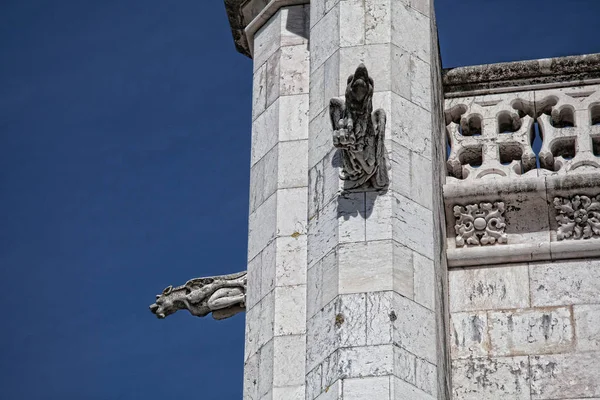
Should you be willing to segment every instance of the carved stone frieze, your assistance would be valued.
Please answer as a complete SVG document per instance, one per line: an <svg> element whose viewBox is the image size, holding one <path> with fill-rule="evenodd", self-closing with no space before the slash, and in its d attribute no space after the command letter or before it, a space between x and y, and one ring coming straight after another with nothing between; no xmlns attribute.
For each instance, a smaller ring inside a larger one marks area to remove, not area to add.
<svg viewBox="0 0 600 400"><path fill-rule="evenodd" d="M151 312L161 319L179 310L186 309L194 316L203 317L211 313L214 319L225 319L245 310L247 274L245 270L239 273L220 276L191 279L183 285L176 287L168 286L161 294L156 296L156 302L150 306Z"/></svg>
<svg viewBox="0 0 600 400"><path fill-rule="evenodd" d="M456 220L455 228L456 236L456 246L461 247L468 245L491 245L497 243L507 243L507 235L504 231L506 226L504 216L505 206L503 202L498 202L490 203L483 202L476 204L471 204L464 206L456 205L453 209Z"/></svg>
<svg viewBox="0 0 600 400"><path fill-rule="evenodd" d="M559 197L554 197L554 207L557 211L556 221L558 222L557 235L557 240L572 239L587 239L600 236L600 194L594 197L590 197L583 195L575 195L569 198Z"/></svg>
<svg viewBox="0 0 600 400"><path fill-rule="evenodd" d="M373 81L364 65L360 64L354 73L348 77L344 101L336 98L330 100L330 116L333 129L333 145L342 150L342 172L340 177L345 181L344 189L361 189L365 188L384 189L389 186L388 166L389 162L384 142L385 134L386 115L383 109L373 110L372 99L374 86Z"/></svg>

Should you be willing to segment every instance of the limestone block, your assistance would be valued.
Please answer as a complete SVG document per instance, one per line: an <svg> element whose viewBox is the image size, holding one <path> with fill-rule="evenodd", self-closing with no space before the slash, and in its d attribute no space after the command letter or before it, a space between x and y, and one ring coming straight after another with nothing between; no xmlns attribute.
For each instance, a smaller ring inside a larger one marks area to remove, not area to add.
<svg viewBox="0 0 600 400"><path fill-rule="evenodd" d="M411 83L410 90L411 96L410 98L412 102L426 110L431 111L431 83L429 78L431 74L429 63L421 59L414 55L410 55L410 74L411 78L410 83Z"/></svg>
<svg viewBox="0 0 600 400"><path fill-rule="evenodd" d="M528 268L526 264L516 264L508 266L487 268L453 269L449 271L450 312L454 312L493 309L524 308L529 306L529 293Z"/></svg>
<svg viewBox="0 0 600 400"><path fill-rule="evenodd" d="M260 353L255 353L245 361L244 366L243 396L244 400L255 400L259 399L258 394L258 382L256 378L259 376L259 363Z"/></svg>
<svg viewBox="0 0 600 400"><path fill-rule="evenodd" d="M274 293L272 292L267 295L251 309L246 312L245 339L246 337L245 356L246 360L273 338L274 326Z"/></svg>
<svg viewBox="0 0 600 400"><path fill-rule="evenodd" d="M529 362L527 357L502 357L500 358L471 358L452 361L452 392L455 399L466 400L501 399L530 400Z"/></svg>
<svg viewBox="0 0 600 400"><path fill-rule="evenodd" d="M299 188L283 189L277 191L277 236L294 236L306 234L307 230L306 218L307 210L307 187L297 187Z"/></svg>
<svg viewBox="0 0 600 400"><path fill-rule="evenodd" d="M277 145L272 148L259 160L250 168L250 196L249 204L250 206L250 213L252 213L267 199L276 191L278 184L277 178L278 172L279 148Z"/></svg>
<svg viewBox="0 0 600 400"><path fill-rule="evenodd" d="M266 106L268 107L275 101L280 98L280 87L281 81L280 74L281 49L278 49L268 58L265 64L266 72Z"/></svg>
<svg viewBox="0 0 600 400"><path fill-rule="evenodd" d="M370 44L389 43L391 39L391 0L365 0L365 44Z"/></svg>
<svg viewBox="0 0 600 400"><path fill-rule="evenodd" d="M278 165L277 184L279 189L304 187L308 185L307 157L307 140L297 140L295 141L280 142L277 146L279 159ZM261 179L268 180L274 180L272 175L264 174Z"/></svg>
<svg viewBox="0 0 600 400"><path fill-rule="evenodd" d="M336 201L331 201L316 215L308 221L308 266L310 268L318 261L335 248L338 243L337 203Z"/></svg>
<svg viewBox="0 0 600 400"><path fill-rule="evenodd" d="M366 294L358 294L340 295L333 301L326 305L307 321L307 362L306 367L308 371L313 369L337 349L341 347L353 347L366 345ZM326 372L324 367L324 382Z"/></svg>
<svg viewBox="0 0 600 400"><path fill-rule="evenodd" d="M255 71L262 66L271 55L280 48L281 38L281 13L277 13L267 21L254 35L254 45L253 62Z"/></svg>
<svg viewBox="0 0 600 400"><path fill-rule="evenodd" d="M393 296L391 291L380 291L366 294L366 310L367 314L366 319L366 336L368 345L388 344L392 343L392 320L397 317L392 313L393 309Z"/></svg>
<svg viewBox="0 0 600 400"><path fill-rule="evenodd" d="M500 356L511 355L546 354L565 352L571 350L574 344L572 318L570 308L555 308L499 311L488 313L490 339L491 343L491 354Z"/></svg>
<svg viewBox="0 0 600 400"><path fill-rule="evenodd" d="M368 241L391 239L392 237L392 203L393 199L390 193L382 194L375 192L365 192L366 197L365 228L365 236Z"/></svg>
<svg viewBox="0 0 600 400"><path fill-rule="evenodd" d="M594 304L592 305L577 305L573 307L573 312L575 324L575 335L577 339L577 351L600 351L600 304Z"/></svg>
<svg viewBox="0 0 600 400"><path fill-rule="evenodd" d="M365 242L366 238L366 221L364 217L365 203L365 193L341 193L337 198L337 210L339 229L339 243Z"/></svg>
<svg viewBox="0 0 600 400"><path fill-rule="evenodd" d="M393 337L394 343L404 348L419 357L433 363L437 363L436 348L436 321L434 312L400 295L394 294L394 309L397 317L393 323Z"/></svg>
<svg viewBox="0 0 600 400"><path fill-rule="evenodd" d="M393 243L389 240L384 241L380 241L357 243L341 244L338 251L339 257L339 293L355 293L377 291L392 290L394 282L392 278L393 264Z"/></svg>
<svg viewBox="0 0 600 400"><path fill-rule="evenodd" d="M410 82L415 78L411 75L411 54L396 45L392 44L390 48L391 50L391 74L392 78L391 85L391 91L395 94L411 102L411 87L414 83Z"/></svg>
<svg viewBox="0 0 600 400"><path fill-rule="evenodd" d="M383 376L393 374L394 370L393 344L378 346L369 346L346 348L339 349L336 372L339 379L344 379L346 383L348 378L358 378L379 376Z"/></svg>
<svg viewBox="0 0 600 400"><path fill-rule="evenodd" d="M252 124L252 138L251 161L251 165L255 164L270 150L277 144L278 137L279 115L279 102L275 101L261 114L256 119Z"/></svg>
<svg viewBox="0 0 600 400"><path fill-rule="evenodd" d="M299 236L281 237L276 239L276 264L275 281L277 286L287 286L304 284L306 281L307 266L306 255L307 235L301 235Z"/></svg>
<svg viewBox="0 0 600 400"><path fill-rule="evenodd" d="M340 30L340 47L346 47L364 45L365 41L365 10L363 1L349 0L339 2Z"/></svg>
<svg viewBox="0 0 600 400"><path fill-rule="evenodd" d="M394 241L393 244L393 287L394 291L409 299L413 299L414 297L415 283L415 261L418 257L418 254L410 249Z"/></svg>
<svg viewBox="0 0 600 400"><path fill-rule="evenodd" d="M342 381L338 380L330 386L322 393L314 400L342 400Z"/></svg>
<svg viewBox="0 0 600 400"><path fill-rule="evenodd" d="M373 377L363 378L345 379L343 382L343 400L362 400L366 399L389 400L391 391L390 386L390 379L389 375L384 377Z"/></svg>
<svg viewBox="0 0 600 400"><path fill-rule="evenodd" d="M321 161L332 149L333 144L332 137L330 117L328 108L326 108L309 122L309 153L308 151L309 162L308 167L311 168ZM332 165L328 165L329 168Z"/></svg>
<svg viewBox="0 0 600 400"><path fill-rule="evenodd" d="M435 268L433 260L425 257L418 253L413 252L414 278L414 300L428 309L435 310L435 295L436 291L435 272ZM398 264L395 260L395 267L396 269Z"/></svg>
<svg viewBox="0 0 600 400"><path fill-rule="evenodd" d="M272 400L305 400L305 388L302 384L297 386L279 387L273 388L272 393Z"/></svg>
<svg viewBox="0 0 600 400"><path fill-rule="evenodd" d="M322 391L322 364L320 364L315 368L306 374L306 399L315 399Z"/></svg>
<svg viewBox="0 0 600 400"><path fill-rule="evenodd" d="M450 339L451 347L451 355L453 359L472 357L482 357L487 356L490 348L490 341L488 333L488 320L486 312L467 312L463 313L451 313L451 335Z"/></svg>
<svg viewBox="0 0 600 400"><path fill-rule="evenodd" d="M309 93L309 55L306 44L294 46L286 46L281 48L279 74L280 79L279 86L279 91L281 96Z"/></svg>
<svg viewBox="0 0 600 400"><path fill-rule="evenodd" d="M431 52L430 50L431 44L429 35L423 34L430 31L430 22L429 18L415 10L398 1L392 2L392 30L391 28L392 43L398 46L407 52L413 54L424 61L429 61ZM421 34L414 35L415 32L421 32ZM406 39L411 37L411 41Z"/></svg>
<svg viewBox="0 0 600 400"><path fill-rule="evenodd" d="M437 369L436 365L430 363L417 357L416 362L416 386L420 389L436 398L437 398Z"/></svg>
<svg viewBox="0 0 600 400"><path fill-rule="evenodd" d="M330 10L312 27L311 32L310 51L311 55L310 60L310 69L314 70L323 64L340 46L340 8L336 5Z"/></svg>
<svg viewBox="0 0 600 400"><path fill-rule="evenodd" d="M252 119L253 121L266 109L267 97L267 83L266 64L262 64L254 73L253 79L252 100Z"/></svg>
<svg viewBox="0 0 600 400"><path fill-rule="evenodd" d="M308 116L309 106L309 94L298 94L290 96L283 96L279 98L279 110L281 116L279 120L279 140L283 142L287 141L308 139L308 126L309 120ZM297 167L307 168L306 163L301 163L297 162ZM298 154L307 154L306 151Z"/></svg>
<svg viewBox="0 0 600 400"><path fill-rule="evenodd" d="M274 387L294 386L299 386L304 384L305 368L304 359L306 343L304 335L288 335L284 336L275 336L273 340L273 355L274 365L278 366L273 372L273 383Z"/></svg>
<svg viewBox="0 0 600 400"><path fill-rule="evenodd" d="M554 355L530 356L531 368L531 385L532 399L536 400L557 399L580 397L600 397L600 389L600 353L595 352L577 353Z"/></svg>
<svg viewBox="0 0 600 400"><path fill-rule="evenodd" d="M574 261L556 261L552 263L532 263L530 267L532 298L532 306L548 306L578 304L592 304L598 302L598 293L600 293L600 260L578 260Z"/></svg>
<svg viewBox="0 0 600 400"><path fill-rule="evenodd" d="M311 72L309 86L309 102L311 106L309 109L309 121L315 118L320 113L324 111L328 105L329 98L326 97L325 92L325 63L318 68Z"/></svg>
<svg viewBox="0 0 600 400"><path fill-rule="evenodd" d="M277 213L276 209L277 205L277 195L275 194L264 201L262 205L258 207L254 213L250 214L249 221L248 259L251 260L275 238L277 226Z"/></svg>
<svg viewBox="0 0 600 400"><path fill-rule="evenodd" d="M416 104L392 92L391 97L391 117L390 121L392 136L392 140L427 159L431 159L431 116L430 112Z"/></svg>
<svg viewBox="0 0 600 400"><path fill-rule="evenodd" d="M261 399L269 393L273 385L274 371L274 342L272 338L260 349L259 364L258 394Z"/></svg>
<svg viewBox="0 0 600 400"><path fill-rule="evenodd" d="M433 216L431 211L409 199L396 193L392 193L394 198L393 203L393 229L394 239L405 246L433 260Z"/></svg>
<svg viewBox="0 0 600 400"><path fill-rule="evenodd" d="M308 218L311 219L317 214L327 205L338 196L343 184L340 178L337 166L339 160L340 154L337 149L333 148L326 154L323 159L316 164L309 172L309 186L311 193L309 200L309 211Z"/></svg>
<svg viewBox="0 0 600 400"><path fill-rule="evenodd" d="M339 294L339 273L337 252L334 250L320 260L308 270L307 305L307 317L311 318L317 311L330 302Z"/></svg>
<svg viewBox="0 0 600 400"><path fill-rule="evenodd" d="M296 286L290 286L276 287L274 292L275 300L275 308L274 335L289 335L305 333L306 329L306 285L298 285Z"/></svg>
<svg viewBox="0 0 600 400"><path fill-rule="evenodd" d="M413 384L411 385L416 385L416 356L402 348L394 345L394 375L404 381Z"/></svg>
<svg viewBox="0 0 600 400"><path fill-rule="evenodd" d="M392 400L432 400L437 399L412 385L396 377L392 378L393 385L391 391L392 392L391 397Z"/></svg>
<svg viewBox="0 0 600 400"><path fill-rule="evenodd" d="M410 7L416 10L429 17L431 13L431 4L434 2L430 0L410 0Z"/></svg>

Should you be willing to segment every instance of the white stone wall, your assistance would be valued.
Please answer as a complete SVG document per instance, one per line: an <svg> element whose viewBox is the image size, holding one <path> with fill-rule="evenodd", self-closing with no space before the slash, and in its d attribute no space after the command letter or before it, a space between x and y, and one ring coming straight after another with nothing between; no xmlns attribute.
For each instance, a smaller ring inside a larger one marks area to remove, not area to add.
<svg viewBox="0 0 600 400"><path fill-rule="evenodd" d="M295 6L280 9L254 36L254 48L253 110L248 258L248 282L244 384L244 400L304 400L306 295L307 191L308 178L307 167L309 65L308 40L308 6Z"/></svg>
<svg viewBox="0 0 600 400"><path fill-rule="evenodd" d="M436 268L440 268L439 258L442 238L435 233L434 214L441 204L441 193L434 197L434 173L439 169L433 149L443 147L431 142L444 139L437 124L433 129L432 97L442 93L432 90L433 75L439 72L431 63L438 58L437 49L432 50L432 3L427 0L344 0L336 1L312 0L311 4L310 41L310 90L308 160L309 176L308 203L306 399L326 400L331 399L427 399L446 398L438 390L437 375L440 362L437 297ZM328 107L330 97L343 97L347 78L361 62L365 64L374 82L373 108L383 108L387 115L386 145L391 163L390 188L386 193L366 192L340 194L339 154L332 144L332 131Z"/></svg>
<svg viewBox="0 0 600 400"><path fill-rule="evenodd" d="M453 269L449 273L451 324L451 339L453 398L459 400L478 399L530 399L534 400L600 398L600 260L541 262Z"/></svg>

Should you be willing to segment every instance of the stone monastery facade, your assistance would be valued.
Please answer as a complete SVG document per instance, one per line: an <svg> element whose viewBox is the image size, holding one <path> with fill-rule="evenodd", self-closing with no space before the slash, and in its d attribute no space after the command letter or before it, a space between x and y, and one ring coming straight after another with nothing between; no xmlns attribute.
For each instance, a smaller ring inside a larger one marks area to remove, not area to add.
<svg viewBox="0 0 600 400"><path fill-rule="evenodd" d="M166 289L151 308L161 318L183 307L200 316L212 313L218 319L246 310L244 400L351 400L514 399L533 400L600 399L600 54L441 70L433 0L224 0L237 49L254 60L248 273L192 280L183 286Z"/></svg>

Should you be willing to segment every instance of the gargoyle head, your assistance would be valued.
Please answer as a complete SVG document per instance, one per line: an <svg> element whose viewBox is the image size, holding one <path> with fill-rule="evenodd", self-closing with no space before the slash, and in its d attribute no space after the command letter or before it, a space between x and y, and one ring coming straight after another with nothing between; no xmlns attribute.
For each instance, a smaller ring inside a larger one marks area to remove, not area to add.
<svg viewBox="0 0 600 400"><path fill-rule="evenodd" d="M184 302L186 291L184 290L173 290L173 286L168 286L170 287L165 288L161 294L156 296L156 302L149 307L152 313L154 313L158 318L162 319L169 315L173 314L178 310L184 308Z"/></svg>
<svg viewBox="0 0 600 400"><path fill-rule="evenodd" d="M374 88L373 78L369 77L368 72L364 64L361 63L357 68L354 74L349 76L347 82L347 86L345 95L346 99L347 107L354 111L366 111L371 102Z"/></svg>

